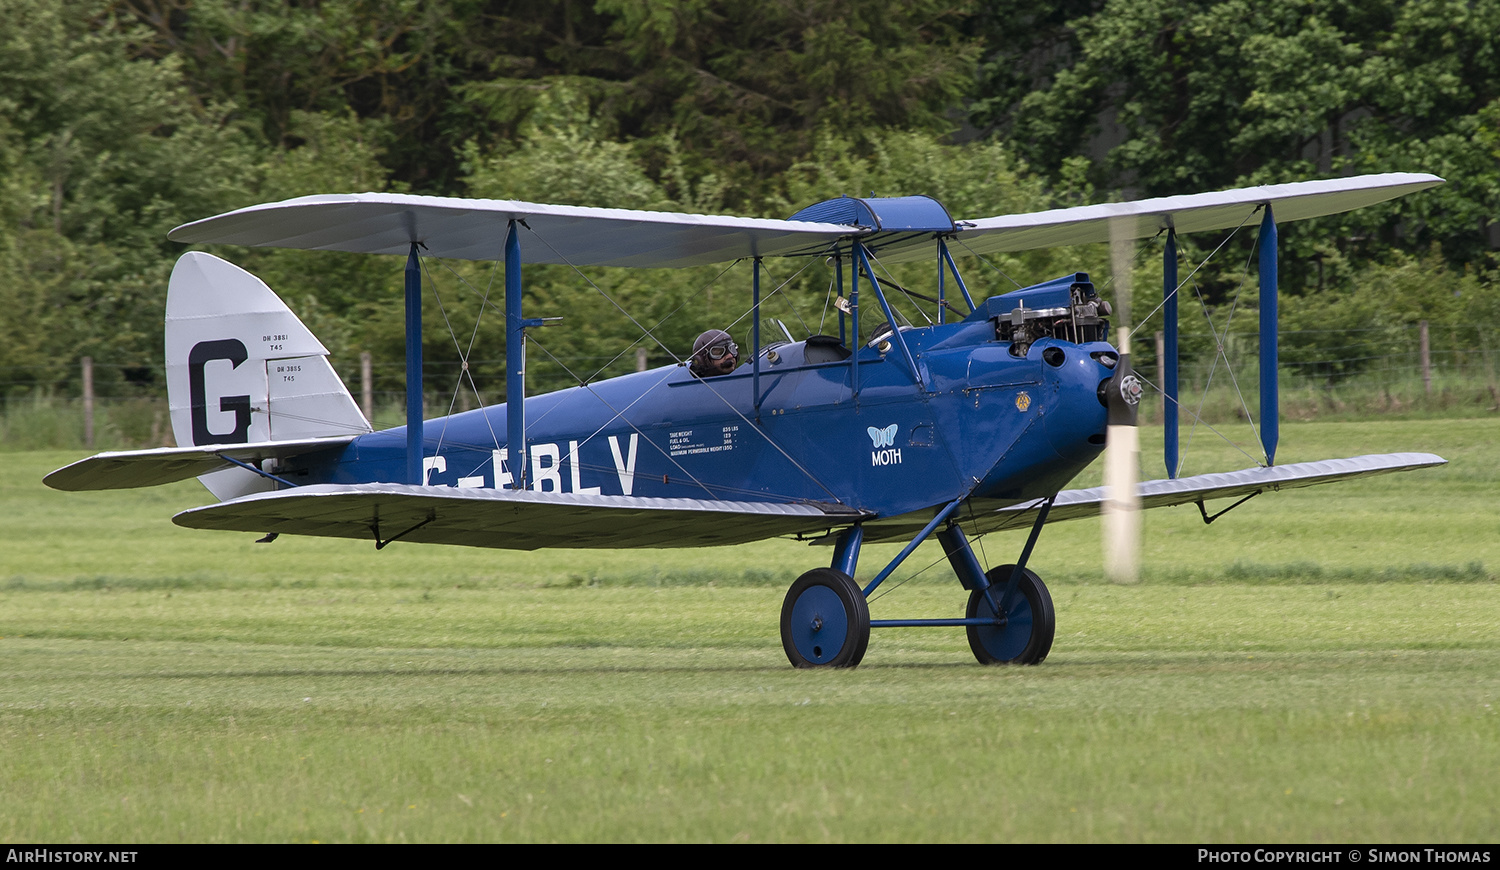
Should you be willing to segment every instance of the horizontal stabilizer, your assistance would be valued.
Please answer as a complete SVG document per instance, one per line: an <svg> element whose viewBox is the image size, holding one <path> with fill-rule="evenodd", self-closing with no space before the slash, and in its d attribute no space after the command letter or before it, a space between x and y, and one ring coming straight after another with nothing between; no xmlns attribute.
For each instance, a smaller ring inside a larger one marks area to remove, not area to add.
<svg viewBox="0 0 1500 870"><path fill-rule="evenodd" d="M1239 498L1254 494L1338 482L1366 476L1418 469L1446 464L1444 458L1428 453L1396 453L1370 455L1198 475L1170 480L1154 480L1141 483L1139 489L1142 509L1190 504L1211 499ZM1048 522L1099 516L1105 497L1104 487L1061 491L1048 516ZM1029 527L1033 523L1040 501L1006 507L976 517L980 532Z"/></svg>
<svg viewBox="0 0 1500 870"><path fill-rule="evenodd" d="M658 498L390 484L317 485L254 495L178 513L173 522L189 528L366 539L382 545L393 540L524 550L544 548L673 548L743 543L781 535L816 533L865 518L864 512L840 504L745 502L676 498Z"/></svg>
<svg viewBox="0 0 1500 870"><path fill-rule="evenodd" d="M354 441L354 435L293 440L126 451L104 452L55 470L43 478L46 484L55 489L67 491L83 491L145 487L170 483L237 466L228 457L256 466L266 459L282 459L342 446Z"/></svg>

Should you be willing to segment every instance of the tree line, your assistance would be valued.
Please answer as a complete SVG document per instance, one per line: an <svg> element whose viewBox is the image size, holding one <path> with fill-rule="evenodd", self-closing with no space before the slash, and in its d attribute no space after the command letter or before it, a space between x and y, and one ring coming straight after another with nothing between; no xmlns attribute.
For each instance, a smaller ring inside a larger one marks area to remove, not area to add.
<svg viewBox="0 0 1500 870"><path fill-rule="evenodd" d="M804 0L574 0L506 3L481 0L0 0L0 252L0 366L8 392L67 388L47 365L87 355L117 364L139 391L161 391L161 325L167 275L183 247L165 240L170 227L237 207L312 193L379 190L778 217L836 195L930 193L960 216L983 216L1124 198L1380 171L1432 171L1450 180L1443 188L1377 208L1298 225L1284 234L1283 317L1288 331L1393 326L1417 321L1500 324L1494 280L1500 174L1500 0L1324 0L1268 5L1235 0L990 0ZM747 281L735 271L574 271L550 266L529 270L530 309L565 320L539 335L532 384L550 388L632 367L640 332L614 306L657 328L652 362L684 354L699 329L734 322L748 306ZM216 251L265 279L330 347L343 370L364 350L401 357L400 263L377 257L223 248ZM440 372L472 340L484 401L504 399L500 317L479 317L490 266L431 263L427 323L454 322L456 335L429 330L427 357ZM1081 268L1107 272L1101 250L1005 255L967 266L980 293L997 292ZM827 315L827 275L783 262L769 315L812 332ZM1225 311L1245 289L1246 236L1194 278L1208 311ZM1151 310L1151 257L1142 256L1136 311ZM927 272L895 270L898 280L922 287ZM1222 239L1201 237L1188 246L1200 258Z"/></svg>

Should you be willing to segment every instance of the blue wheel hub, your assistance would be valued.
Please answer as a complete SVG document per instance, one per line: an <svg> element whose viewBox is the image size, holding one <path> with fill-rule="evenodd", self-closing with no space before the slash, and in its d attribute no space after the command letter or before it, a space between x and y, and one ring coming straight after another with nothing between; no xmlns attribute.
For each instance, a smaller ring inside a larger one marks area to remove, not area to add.
<svg viewBox="0 0 1500 870"><path fill-rule="evenodd" d="M985 577L990 585L988 590L975 589L971 592L967 613L970 618L993 619L996 614L989 598L993 595L1004 612L1003 617L994 624L970 624L967 629L969 644L977 660L984 664L1012 663L1025 665L1038 664L1048 656L1055 634L1055 610L1046 587L1035 573L1025 568L1020 569L1015 587L1005 596L1016 566L1006 565L991 570Z"/></svg>
<svg viewBox="0 0 1500 870"><path fill-rule="evenodd" d="M988 652L998 661L1012 661L1023 653L1031 640L1034 627L1033 613L1029 601L1019 591L1013 593L1009 602L1000 602L1006 610L1005 619L1002 625L976 627L975 632ZM976 609L975 617L992 618L994 613L987 600L982 598Z"/></svg>
<svg viewBox="0 0 1500 870"><path fill-rule="evenodd" d="M834 668L855 667L861 661L868 644L870 622L867 605L862 592L849 575L831 568L818 568L803 574L790 588L784 601L781 616L781 635L784 649L792 665L799 668Z"/></svg>
<svg viewBox="0 0 1500 870"><path fill-rule="evenodd" d="M843 601L834 589L824 586L812 586L801 593L793 604L790 622L791 640L797 650L810 664L821 665L830 663L840 652L848 636L849 621Z"/></svg>

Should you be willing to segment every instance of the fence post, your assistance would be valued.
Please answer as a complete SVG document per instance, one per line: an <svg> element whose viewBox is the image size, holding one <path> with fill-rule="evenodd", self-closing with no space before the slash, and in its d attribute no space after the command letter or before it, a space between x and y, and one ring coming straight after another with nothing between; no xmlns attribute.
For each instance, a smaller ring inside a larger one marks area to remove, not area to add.
<svg viewBox="0 0 1500 870"><path fill-rule="evenodd" d="M372 373L372 354L366 351L361 353L360 358L361 386L361 404L364 415L373 427L373 396Z"/></svg>
<svg viewBox="0 0 1500 870"><path fill-rule="evenodd" d="M93 359L89 356L83 356L82 361L82 393L83 405L84 447L93 448L95 442L94 409Z"/></svg>
<svg viewBox="0 0 1500 870"><path fill-rule="evenodd" d="M1420 320L1419 325L1419 353L1421 370L1425 394L1430 395L1432 391L1431 376L1429 325L1427 320Z"/></svg>
<svg viewBox="0 0 1500 870"><path fill-rule="evenodd" d="M647 350L643 347L636 349L636 372L643 372L647 370Z"/></svg>

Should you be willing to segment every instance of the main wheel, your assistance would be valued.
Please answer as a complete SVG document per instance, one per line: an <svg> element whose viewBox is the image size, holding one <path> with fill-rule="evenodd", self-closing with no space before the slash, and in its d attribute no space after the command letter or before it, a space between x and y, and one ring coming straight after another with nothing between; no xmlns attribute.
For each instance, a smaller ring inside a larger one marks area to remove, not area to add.
<svg viewBox="0 0 1500 870"><path fill-rule="evenodd" d="M1053 642L1055 631L1055 614L1050 594L1038 576L1028 569L1022 569L1021 576L1009 602L1000 604L1006 609L1004 625L967 625L968 641L977 660L983 664L1007 663L1016 664L1038 664L1046 658ZM967 617L992 618L994 613L983 591L975 589L971 592L966 612ZM986 575L997 597L1003 593L1014 569L1013 564L992 568Z"/></svg>
<svg viewBox="0 0 1500 870"><path fill-rule="evenodd" d="M820 568L806 572L793 583L786 596L781 614L780 626L784 649L792 666L799 668L830 667L854 667L861 661L868 645L870 626L868 607L862 591L848 574L829 568Z"/></svg>

